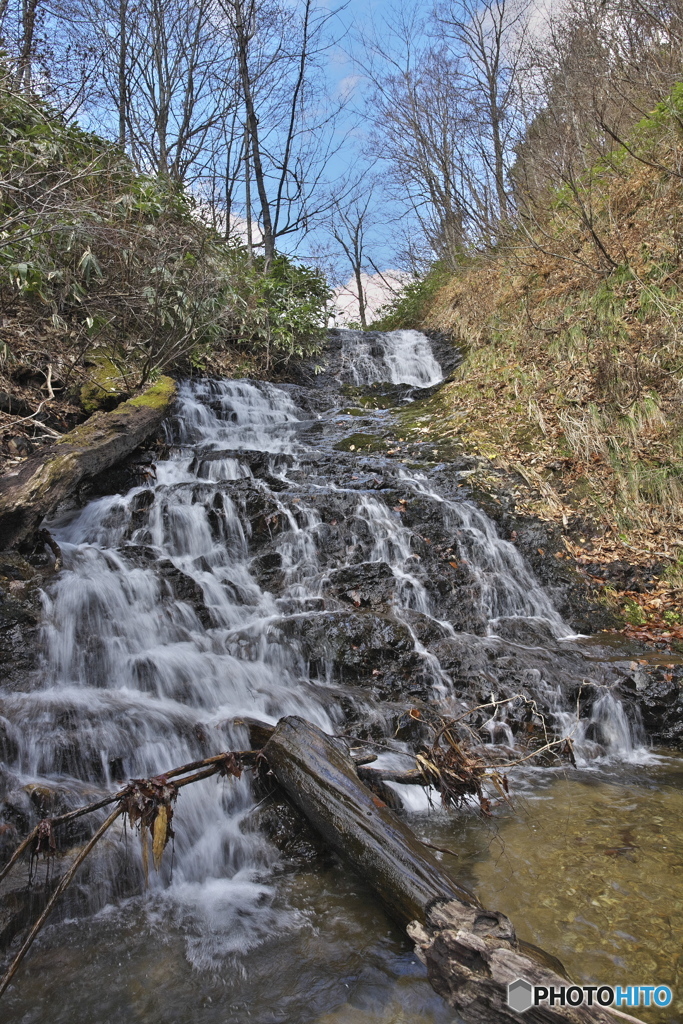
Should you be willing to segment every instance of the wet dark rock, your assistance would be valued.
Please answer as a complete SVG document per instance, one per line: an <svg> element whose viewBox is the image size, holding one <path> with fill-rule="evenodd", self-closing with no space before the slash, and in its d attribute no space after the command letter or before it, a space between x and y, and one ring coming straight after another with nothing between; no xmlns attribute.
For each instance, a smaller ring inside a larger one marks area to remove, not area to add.
<svg viewBox="0 0 683 1024"><path fill-rule="evenodd" d="M483 635L487 629L486 619L479 605L480 587L467 564L460 563L454 567L449 561L435 560L426 567L427 577L425 582L426 588L434 604L436 616L449 621L456 631Z"/></svg>
<svg viewBox="0 0 683 1024"><path fill-rule="evenodd" d="M438 620L429 615L424 614L413 609L408 609L401 612L401 617L409 626L418 642L424 647L431 651L432 645L445 638L452 636L452 632L447 623Z"/></svg>
<svg viewBox="0 0 683 1024"><path fill-rule="evenodd" d="M155 502L155 493L150 489L146 489L134 495L130 503L130 508L132 512L145 511Z"/></svg>
<svg viewBox="0 0 683 1024"><path fill-rule="evenodd" d="M428 664L415 650L413 637L406 625L388 616L359 611L355 612L335 612L291 617L273 625L270 636L274 640L281 638L295 640L309 664L311 676L325 678L327 667L331 666L336 679L341 683L348 682L370 686L379 699L400 697L424 696L430 693L433 680Z"/></svg>
<svg viewBox="0 0 683 1024"><path fill-rule="evenodd" d="M32 557L33 564L21 555L14 553L3 553L0 563L0 673L4 686L10 689L23 685L37 666L40 647L38 640L41 611L41 588L53 575L54 555L41 550L36 556Z"/></svg>
<svg viewBox="0 0 683 1024"><path fill-rule="evenodd" d="M548 625L544 621L515 617L501 617L495 621L494 631L496 635L526 646L541 647L554 646L556 642L555 638Z"/></svg>
<svg viewBox="0 0 683 1024"><path fill-rule="evenodd" d="M158 558L158 553L151 545L127 543L123 550L126 557L136 564L140 564L148 567L150 562L155 562Z"/></svg>
<svg viewBox="0 0 683 1024"><path fill-rule="evenodd" d="M589 709L598 694L617 685L622 676L619 666L608 660L587 661L581 648L567 641L549 643L535 647L525 646L496 637L476 637L460 634L443 639L430 648L452 680L457 695L468 705L487 703L492 695L497 699L504 699L519 695L535 701L539 710L551 721L556 708L557 686L573 704L579 692L583 694L585 708ZM506 717L514 731L530 720L528 707L521 701L507 706ZM491 717L491 710L485 710L470 721L480 726Z"/></svg>
<svg viewBox="0 0 683 1024"><path fill-rule="evenodd" d="M370 563L361 563L355 566L341 568L330 573L325 581L325 592L331 592L344 602L360 608L385 606L390 605L396 593L397 581L389 565L384 562L374 562Z"/></svg>
<svg viewBox="0 0 683 1024"><path fill-rule="evenodd" d="M195 611L201 623L207 628L213 625L212 617L206 605L201 585L193 578L179 569L168 559L163 559L155 562L155 569L168 585L171 596L176 600L188 603Z"/></svg>
<svg viewBox="0 0 683 1024"><path fill-rule="evenodd" d="M14 730L6 719L0 716L0 762L8 764L15 762L18 756L18 744L16 735Z"/></svg>
<svg viewBox="0 0 683 1024"><path fill-rule="evenodd" d="M451 336L441 331L427 330L425 333L430 340L433 353L440 364L447 379L459 365L462 361L463 356L461 350L456 344Z"/></svg>
<svg viewBox="0 0 683 1024"><path fill-rule="evenodd" d="M54 817L66 812L70 809L71 795L57 787L32 783L23 787L38 818Z"/></svg>
<svg viewBox="0 0 683 1024"><path fill-rule="evenodd" d="M646 732L651 741L664 746L679 747L683 744L683 665L657 666L644 666L634 665L629 674L624 677L619 686L618 693L626 705L631 707L632 713L640 716Z"/></svg>
<svg viewBox="0 0 683 1024"><path fill-rule="evenodd" d="M283 855L286 868L290 870L301 870L309 868L321 868L330 863L332 859L329 850L304 817L280 790L270 796L264 804L253 812L247 820L246 829L261 831Z"/></svg>
<svg viewBox="0 0 683 1024"><path fill-rule="evenodd" d="M249 527L250 534L256 544L270 539L284 529L287 524L287 519L280 506L271 494L265 489L254 485L253 481L241 480L230 484L229 494L231 498L241 510Z"/></svg>
<svg viewBox="0 0 683 1024"><path fill-rule="evenodd" d="M279 592L284 584L284 573L282 567L282 557L279 552L271 551L254 558L250 563L250 570L257 580L262 588L271 592Z"/></svg>
<svg viewBox="0 0 683 1024"><path fill-rule="evenodd" d="M128 456L106 470L81 483L74 497L76 506L80 506L97 497L121 493L125 493L133 487L153 483L156 477L154 462L156 455L156 450L160 443L159 439L151 439ZM63 507L67 507L71 504L67 501Z"/></svg>

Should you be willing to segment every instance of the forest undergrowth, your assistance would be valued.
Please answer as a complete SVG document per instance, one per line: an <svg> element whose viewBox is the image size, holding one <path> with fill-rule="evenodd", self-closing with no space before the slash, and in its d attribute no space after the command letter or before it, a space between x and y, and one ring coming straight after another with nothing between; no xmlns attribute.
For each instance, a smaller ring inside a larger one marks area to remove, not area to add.
<svg viewBox="0 0 683 1024"><path fill-rule="evenodd" d="M118 147L69 123L40 99L22 94L0 77L0 433L5 467L31 452L40 441L52 439L98 408L112 408L166 372L279 376L291 361L317 354L325 336L329 290L324 276L277 253L266 269L262 256L252 255L238 237L224 237L205 223L192 193L166 176L141 174Z"/></svg>

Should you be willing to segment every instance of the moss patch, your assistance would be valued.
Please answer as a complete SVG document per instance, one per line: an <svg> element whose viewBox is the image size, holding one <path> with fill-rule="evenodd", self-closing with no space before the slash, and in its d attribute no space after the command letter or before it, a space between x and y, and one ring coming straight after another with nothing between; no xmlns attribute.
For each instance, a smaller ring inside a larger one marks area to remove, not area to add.
<svg viewBox="0 0 683 1024"><path fill-rule="evenodd" d="M361 433L356 433L346 438L335 446L335 450L345 451L384 452L387 448L387 442L380 436Z"/></svg>
<svg viewBox="0 0 683 1024"><path fill-rule="evenodd" d="M155 383L140 395L129 400L119 407L118 412L124 412L129 409L135 409L143 406L159 410L170 405L176 393L176 382L168 376L161 376Z"/></svg>
<svg viewBox="0 0 683 1024"><path fill-rule="evenodd" d="M108 355L96 351L88 357L87 373L89 378L80 390L80 400L83 408L89 415L101 409L109 411L115 408L120 402L125 391L125 383L118 368Z"/></svg>

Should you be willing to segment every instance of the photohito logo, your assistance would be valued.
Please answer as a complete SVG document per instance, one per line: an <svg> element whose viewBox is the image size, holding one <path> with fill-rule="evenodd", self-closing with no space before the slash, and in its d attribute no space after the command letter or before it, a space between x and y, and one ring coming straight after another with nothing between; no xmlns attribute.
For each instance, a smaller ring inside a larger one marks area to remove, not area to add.
<svg viewBox="0 0 683 1024"><path fill-rule="evenodd" d="M521 1014L533 1006L544 1004L564 1006L597 1005L607 1007L612 1006L639 1007L666 1007L672 1002L672 990L666 985L589 986L563 985L555 987L533 986L525 979L519 978L508 985L508 1007Z"/></svg>

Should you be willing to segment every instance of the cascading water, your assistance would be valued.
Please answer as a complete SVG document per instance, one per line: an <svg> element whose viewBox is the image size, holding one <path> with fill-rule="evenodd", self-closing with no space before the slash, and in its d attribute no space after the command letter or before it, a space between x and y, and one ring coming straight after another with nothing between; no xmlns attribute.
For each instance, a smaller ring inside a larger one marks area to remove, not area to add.
<svg viewBox="0 0 683 1024"><path fill-rule="evenodd" d="M49 525L63 553L64 569L45 597L43 663L39 680L2 698L2 711L14 753L9 769L15 793L37 784L57 790L64 805L75 804L126 779L145 777L221 750L243 748L249 743L243 717L274 723L283 715L299 714L330 732L355 713L390 739L395 729L395 696L386 704L368 689L364 673L396 694L395 668L381 660L398 650L407 665L407 693L415 681L445 709L462 706L454 668L467 672L467 657L508 660L525 645L505 638L505 625L513 618L544 629L551 641L571 634L513 544L500 539L492 522L471 503L445 496L424 475L374 460L365 465L332 445L315 414L303 410L304 390L248 381L203 381L182 384L175 419L169 426L170 456L156 464L156 479L121 495L103 497ZM273 905L274 885L268 877L278 856L259 833L241 828L255 803L247 779L220 787L212 780L184 790L172 864L153 885L185 938L188 957L200 968L220 963L229 952L245 951L275 929L296 928L297 916ZM344 331L341 375L358 385L384 381L426 388L443 378L426 337L410 330L383 335ZM467 629L457 626L457 580L449 590L425 568L431 542L401 517L412 501L428 507L457 553L440 555L437 572L457 573L471 605ZM608 694L595 701L592 722L603 751L613 752L631 742L622 708ZM547 671L525 670L534 696L542 695L569 732L577 726L554 678L550 656ZM372 627L378 667L364 668L352 632ZM504 713L483 724L494 742L514 742ZM101 883L93 907L117 893L114 883L108 891ZM496 678L481 670L485 696L497 687ZM581 739L592 740L589 722L581 724ZM345 644L347 663L340 663L336 642ZM119 853L110 854L112 879ZM396 740L396 756L408 747Z"/></svg>
<svg viewBox="0 0 683 1024"><path fill-rule="evenodd" d="M428 339L422 333L412 330L399 330L386 333L343 330L342 334L342 378L361 385L387 381L398 384L406 384L421 388L429 387L440 382L444 378L441 366L434 357Z"/></svg>

